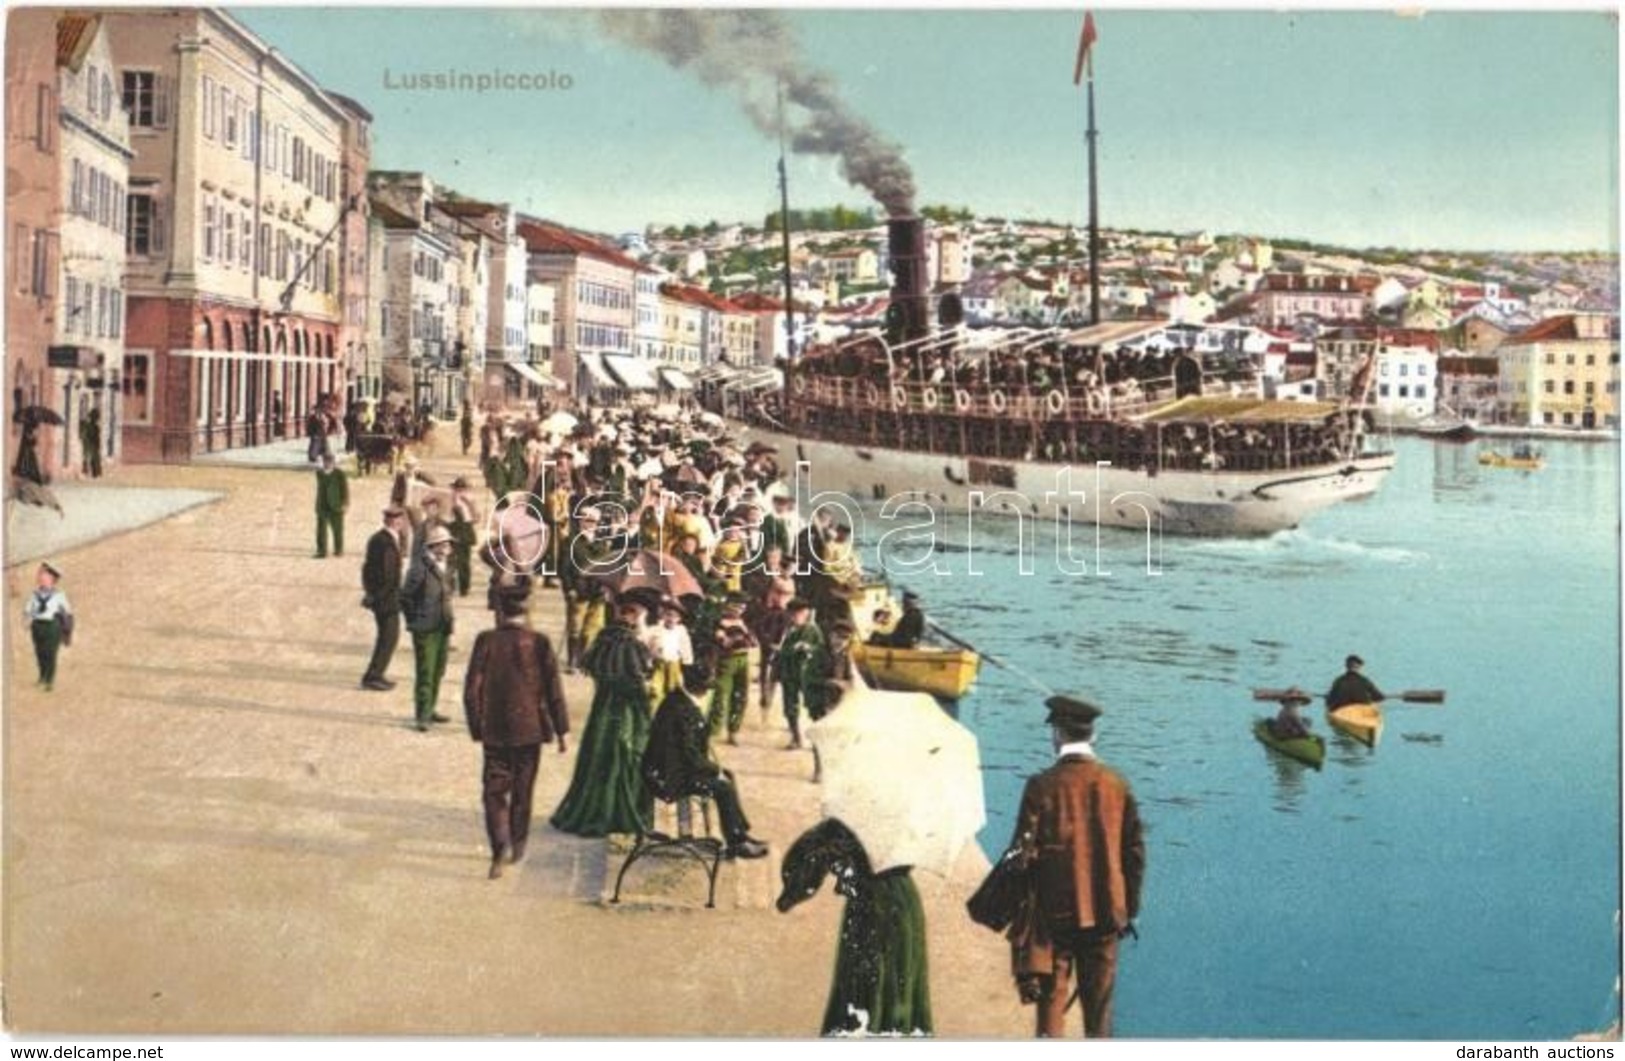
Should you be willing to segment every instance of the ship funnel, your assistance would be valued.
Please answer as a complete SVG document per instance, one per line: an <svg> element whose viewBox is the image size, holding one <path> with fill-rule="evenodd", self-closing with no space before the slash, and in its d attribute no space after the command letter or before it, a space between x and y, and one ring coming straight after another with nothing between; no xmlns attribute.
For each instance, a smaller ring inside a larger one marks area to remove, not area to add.
<svg viewBox="0 0 1625 1061"><path fill-rule="evenodd" d="M890 308L887 316L889 341L893 344L925 338L930 331L930 315L924 221L918 217L893 217L888 222L890 267L893 277Z"/></svg>

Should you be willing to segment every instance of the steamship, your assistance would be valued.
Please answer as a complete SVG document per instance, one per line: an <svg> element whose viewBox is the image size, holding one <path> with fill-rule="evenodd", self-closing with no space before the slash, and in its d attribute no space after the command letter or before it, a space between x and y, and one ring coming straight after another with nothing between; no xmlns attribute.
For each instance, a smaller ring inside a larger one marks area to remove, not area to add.
<svg viewBox="0 0 1625 1061"><path fill-rule="evenodd" d="M1375 493L1395 463L1393 453L1366 450L1369 416L1357 399L1338 403L1278 401L1260 397L1258 368L1247 354L1196 347L1149 348L1137 342L1148 330L1144 321L1004 331L996 338L965 326L958 296L946 293L937 300L934 327L927 285L924 222L916 217L892 217L887 226L894 284L884 328L806 349L785 371L782 388L758 391L730 405L748 438L778 447L781 466L804 461L803 479L812 492L835 491L861 501L923 503L950 517L971 512L1000 513L1195 536L1256 536L1296 527L1321 509Z"/></svg>

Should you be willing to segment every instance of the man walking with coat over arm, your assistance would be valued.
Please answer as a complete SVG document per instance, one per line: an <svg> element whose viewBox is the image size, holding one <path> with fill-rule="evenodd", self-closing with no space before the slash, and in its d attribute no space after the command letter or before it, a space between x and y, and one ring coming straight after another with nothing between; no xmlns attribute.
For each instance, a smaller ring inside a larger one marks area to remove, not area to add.
<svg viewBox="0 0 1625 1061"><path fill-rule="evenodd" d="M1035 910L1026 931L1012 936L1015 972L1022 1001L1037 1004L1037 1036L1060 1037L1076 980L1086 1038L1109 1038L1112 1034L1112 1006L1119 938L1134 931L1145 867L1145 847L1135 799L1123 778L1096 758L1091 743L1100 708L1082 699L1056 695L1045 701L1057 760L1050 768L1026 781L1012 846L1021 845L1030 856Z"/></svg>
<svg viewBox="0 0 1625 1061"><path fill-rule="evenodd" d="M532 581L524 575L496 590L497 626L477 636L465 679L464 704L470 736L483 745L483 803L492 856L489 878L501 877L505 861L518 863L525 851L532 814L532 801L542 744L555 740L559 753L565 753L569 721L557 661L548 638L524 625Z"/></svg>

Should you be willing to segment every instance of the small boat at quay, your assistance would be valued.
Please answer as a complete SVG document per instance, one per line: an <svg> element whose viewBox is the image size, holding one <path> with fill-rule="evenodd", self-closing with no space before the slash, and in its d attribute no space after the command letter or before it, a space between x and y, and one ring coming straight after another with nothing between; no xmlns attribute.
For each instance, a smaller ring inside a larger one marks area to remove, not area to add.
<svg viewBox="0 0 1625 1061"><path fill-rule="evenodd" d="M1482 450L1478 456L1478 462L1482 465L1490 467L1523 470L1540 470L1544 465L1544 456L1540 451L1533 449L1526 444L1515 446L1510 456L1491 449Z"/></svg>
<svg viewBox="0 0 1625 1061"><path fill-rule="evenodd" d="M1327 713L1327 721L1336 730L1369 747L1375 747L1380 739L1383 729L1384 721L1381 709L1373 704L1348 704Z"/></svg>
<svg viewBox="0 0 1625 1061"><path fill-rule="evenodd" d="M1259 718L1254 721L1253 732L1259 741L1278 753L1316 769L1322 769L1325 756L1325 739L1315 734L1293 738L1282 738L1275 735L1269 719Z"/></svg>
<svg viewBox="0 0 1625 1061"><path fill-rule="evenodd" d="M1424 420L1417 423L1413 430L1419 436L1439 441L1462 442L1469 441L1477 435L1477 425L1471 420L1438 417Z"/></svg>
<svg viewBox="0 0 1625 1061"><path fill-rule="evenodd" d="M853 661L870 684L881 689L925 692L944 700L957 700L967 693L976 680L981 658L974 652L963 649L926 646L908 649L858 643L853 649Z"/></svg>

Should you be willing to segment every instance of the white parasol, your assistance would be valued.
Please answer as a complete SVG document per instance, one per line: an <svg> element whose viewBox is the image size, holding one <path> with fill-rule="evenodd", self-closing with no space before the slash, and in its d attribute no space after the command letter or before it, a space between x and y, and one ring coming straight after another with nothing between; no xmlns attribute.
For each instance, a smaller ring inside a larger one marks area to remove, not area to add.
<svg viewBox="0 0 1625 1061"><path fill-rule="evenodd" d="M534 501L527 500L530 496L522 491L510 495L511 505L491 515L487 528L493 538L492 547L506 568L517 571L527 570L544 555L547 547L548 529L539 517Z"/></svg>
<svg viewBox="0 0 1625 1061"><path fill-rule="evenodd" d="M872 690L859 679L831 713L808 729L822 763L824 816L842 820L862 842L875 873L897 866L915 866L947 876L962 849L973 840L986 821L978 741L970 731L947 715L929 694Z"/></svg>
<svg viewBox="0 0 1625 1061"><path fill-rule="evenodd" d="M568 412L558 411L551 414L540 422L539 426L544 433L567 436L574 431L578 424L577 418Z"/></svg>

